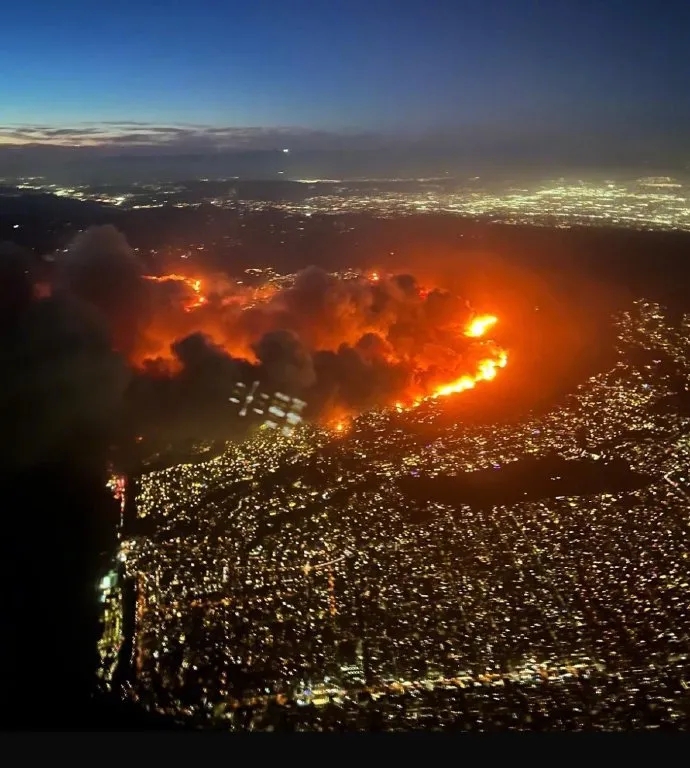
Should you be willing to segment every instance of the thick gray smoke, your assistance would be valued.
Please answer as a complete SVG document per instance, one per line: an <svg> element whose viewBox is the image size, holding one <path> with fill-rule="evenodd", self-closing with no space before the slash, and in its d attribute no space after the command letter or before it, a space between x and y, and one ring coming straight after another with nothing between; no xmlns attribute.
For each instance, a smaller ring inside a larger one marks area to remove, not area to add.
<svg viewBox="0 0 690 768"><path fill-rule="evenodd" d="M276 388L281 388L291 392L303 392L316 383L316 376L312 356L300 339L294 332L286 330L276 330L266 333L254 346L254 350L267 378L273 383Z"/></svg>
<svg viewBox="0 0 690 768"><path fill-rule="evenodd" d="M78 234L65 253L60 255L57 261L57 285L71 294L87 302L99 310L107 323L116 349L127 354L134 348L146 316L146 288L142 280L143 271L140 263L124 235L111 225L92 227Z"/></svg>
<svg viewBox="0 0 690 768"><path fill-rule="evenodd" d="M445 291L424 291L412 275L345 280L314 266L299 272L290 286L255 294L250 286L210 276L194 279L177 275L148 278L123 234L111 226L95 226L79 234L65 252L56 255L52 297L33 302L22 259L6 260L9 277L3 308L21 319L12 351L6 353L7 364L29 383L25 390L41 401L56 393L50 407L35 408L46 428L59 433L72 419L92 423L98 415L116 412L120 396L132 429L180 420L204 430L229 418L227 402L237 382L261 381L264 385L307 400L313 417L336 406L355 411L390 402L459 377L482 350L473 350L461 331L471 312L466 303ZM6 385L5 410L19 407L21 384ZM129 360L134 380L126 390L116 351Z"/></svg>
<svg viewBox="0 0 690 768"><path fill-rule="evenodd" d="M129 372L123 360L113 351L107 328L97 310L69 293L58 291L48 298L33 301L27 283L27 270L14 269L14 291L8 291L2 306L3 321L0 331L0 364L3 374L0 384L0 428L3 434L1 463L4 468L27 467L53 458L61 453L83 449L86 441L98 434L108 433L119 411L129 378Z"/></svg>

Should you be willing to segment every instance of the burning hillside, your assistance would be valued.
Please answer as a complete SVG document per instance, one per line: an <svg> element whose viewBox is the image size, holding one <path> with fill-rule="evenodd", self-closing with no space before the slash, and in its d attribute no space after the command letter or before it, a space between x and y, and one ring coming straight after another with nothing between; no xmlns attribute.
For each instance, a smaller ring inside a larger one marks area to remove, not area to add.
<svg viewBox="0 0 690 768"><path fill-rule="evenodd" d="M498 318L475 313L467 301L439 287L422 286L411 274L332 274L313 266L287 278L248 282L223 275L180 274L146 275L122 235L109 226L83 232L68 251L57 272L60 284L101 310L108 320L115 343L136 371L135 388L144 399L151 397L159 408L164 401L170 411L197 402L203 409L227 400L228 387L237 380L261 380L265 385L306 399L313 417L330 418L333 413L352 414L376 406L411 407L427 398L443 397L471 389L479 382L492 380L507 361L506 352L490 337Z"/></svg>
<svg viewBox="0 0 690 768"><path fill-rule="evenodd" d="M481 381L491 381L507 361L507 353L486 337L498 320L495 316L473 314L466 304L442 290L421 287L408 275L381 276L377 273L347 280L313 268L297 274L289 287L276 290L265 284L251 289L225 281L223 293L204 294L205 279L178 275L144 276L152 284L185 286L164 318L156 314L144 332L141 346L133 352L132 361L144 370L178 372L183 364L178 345L181 324L187 337L200 333L221 352L259 366L275 385L303 394L327 376L326 366L330 359L343 374L331 387L330 399L356 410L358 403L347 396L348 383L366 391L367 381L384 378L386 370L391 378L389 398L382 389L380 399L367 399L370 405L401 403L407 408L428 397L441 397L469 390ZM347 362L364 377L360 382L348 381Z"/></svg>

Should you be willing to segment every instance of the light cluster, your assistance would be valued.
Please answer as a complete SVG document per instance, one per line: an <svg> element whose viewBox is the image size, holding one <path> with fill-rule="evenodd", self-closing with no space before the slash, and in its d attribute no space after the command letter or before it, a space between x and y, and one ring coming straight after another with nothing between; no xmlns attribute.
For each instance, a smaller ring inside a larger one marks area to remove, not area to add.
<svg viewBox="0 0 690 768"><path fill-rule="evenodd" d="M363 414L341 434L302 425L289 437L266 431L210 461L177 466L139 478L136 500L138 530L122 543L125 583L137 585L133 696L153 710L223 721L233 728L272 728L287 717L298 729L369 728L374 711L385 728L462 727L484 730L499 727L627 728L636 717L642 726L676 723L687 705L683 673L690 650L690 624L685 597L690 579L687 521L690 418L673 403L683 394L690 369L690 318L673 327L659 306L641 301L617 319L619 360L611 370L591 378L558 408L515 425L449 425L438 399L410 411L392 408ZM484 478L480 491L468 478Z"/></svg>
<svg viewBox="0 0 690 768"><path fill-rule="evenodd" d="M690 230L690 198L687 184L669 177L652 177L629 180L578 180L520 184L510 183L485 185L479 176L471 180L449 185L447 180L440 184L428 179L416 179L416 189L395 190L395 180L347 182L310 180L303 182L308 190L305 199L294 202L238 200L232 180L227 180L227 193L205 195L197 189L193 192L182 183L134 185L129 189L80 186L63 187L40 179L27 179L18 184L19 189L48 191L59 196L104 203L134 209L162 207L168 205L179 207L197 207L202 204L210 204L220 208L234 208L245 212L275 209L302 215L364 212L386 217L427 213L445 213L515 224L542 224L550 226L599 225L647 229Z"/></svg>

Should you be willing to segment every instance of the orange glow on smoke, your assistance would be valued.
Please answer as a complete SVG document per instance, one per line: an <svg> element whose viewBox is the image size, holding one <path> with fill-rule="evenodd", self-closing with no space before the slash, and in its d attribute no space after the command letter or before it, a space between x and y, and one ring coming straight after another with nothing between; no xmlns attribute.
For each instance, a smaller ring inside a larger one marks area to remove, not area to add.
<svg viewBox="0 0 690 768"><path fill-rule="evenodd" d="M176 283L180 285L170 302L161 302L161 308L149 321L139 346L130 355L131 362L139 367L156 360L160 370L173 374L180 370L180 364L170 348L175 341L195 332L203 333L228 354L256 364L257 358L252 346L259 335L276 327L271 325L284 309L283 285L271 281L252 286L234 282L227 277L210 275L195 277L173 273L159 276L146 275L145 279L154 283ZM448 361L437 353L433 344L413 346L390 340L387 334L394 319L372 319L364 313L357 314L355 303L343 304L344 310L332 316L333 324L304 323L295 329L310 350L337 351L341 344L354 345L368 333L381 343L371 353L376 359L390 365L409 365L416 381L405 384L405 391L392 392L389 406L400 412L417 407L424 402L474 389L478 383L493 381L508 362L507 352L499 348L489 335L499 318L491 314L481 314L444 321L451 337L457 341L471 339L478 342L471 346L469 361L461 351ZM356 412L335 404L324 421L331 432L343 434L347 431ZM361 275L364 282L385 284L391 278L375 270ZM266 324L245 322L260 311L265 311ZM417 290L420 303L426 301L431 289L419 286Z"/></svg>
<svg viewBox="0 0 690 768"><path fill-rule="evenodd" d="M192 298L184 304L184 311L189 312L202 306L207 302L207 298L202 294L202 281L197 278L193 278L177 274L169 274L161 276L153 276L147 275L143 277L148 280L154 282L178 282L182 283L192 290Z"/></svg>
<svg viewBox="0 0 690 768"><path fill-rule="evenodd" d="M410 405L406 406L399 401L394 404L395 411L401 412L406 409L418 407L424 401L461 393L473 389L480 382L487 382L495 379L500 369L505 368L509 360L506 350L499 350L494 357L485 358L479 361L473 374L466 374L451 382L438 386L426 395L416 397ZM474 317L466 327L464 332L466 336L478 338L484 335L486 331L498 322L496 316L487 316Z"/></svg>
<svg viewBox="0 0 690 768"><path fill-rule="evenodd" d="M479 361L474 374L466 374L451 382L438 386L428 394L416 397L410 404L406 405L400 401L396 401L393 406L398 413L415 408L426 401L461 393L475 388L478 383L491 381L495 379L499 370L506 367L508 363L508 353L504 350L499 350L495 357L485 358ZM484 335L488 329L499 321L495 316L481 316L473 319L465 328L465 336L480 337ZM347 421L341 418L331 422L331 428L337 433L342 433L346 429Z"/></svg>
<svg viewBox="0 0 690 768"><path fill-rule="evenodd" d="M163 284L178 284L179 290L166 302L157 304L156 309L148 319L135 347L129 354L130 363L141 369L152 363L159 370L172 375L180 371L181 365L172 350L172 345L177 341L199 331L233 357L243 358L251 362L256 362L250 340L225 320L229 317L236 317L246 308L266 300L275 293L275 287L268 285L252 290L228 290L228 284L219 285L210 277L198 277L172 273L158 276L144 274L144 279L152 283ZM217 301L212 306L208 295L213 295Z"/></svg>
<svg viewBox="0 0 690 768"><path fill-rule="evenodd" d="M501 349L495 357L480 360L473 375L465 375L450 383L437 387L429 397L436 398L466 391L475 387L478 382L492 380L496 377L498 370L505 367L508 361L507 353ZM476 338L483 336L487 330L495 325L498 320L495 316L486 315L473 318L465 329L465 335Z"/></svg>

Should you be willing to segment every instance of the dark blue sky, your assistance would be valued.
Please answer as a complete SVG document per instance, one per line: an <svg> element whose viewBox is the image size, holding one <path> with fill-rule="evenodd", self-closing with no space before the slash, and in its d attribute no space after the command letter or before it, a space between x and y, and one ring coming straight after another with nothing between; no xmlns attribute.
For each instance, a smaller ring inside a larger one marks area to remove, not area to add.
<svg viewBox="0 0 690 768"><path fill-rule="evenodd" d="M683 135L688 126L690 2L670 0L531 0L366 0L195 0L119 0L113 4L81 0L27 0L3 8L0 53L0 142L28 140L72 141L72 133L23 132L25 128L74 129L88 123L196 124L207 127L291 127L337 133L360 131L406 134L485 132L498 135L538 132L565 134L626 131L637 136ZM113 133L141 137L150 126L116 126Z"/></svg>

